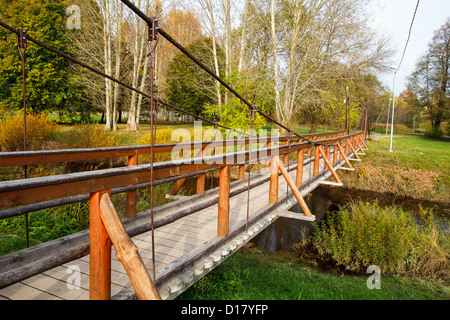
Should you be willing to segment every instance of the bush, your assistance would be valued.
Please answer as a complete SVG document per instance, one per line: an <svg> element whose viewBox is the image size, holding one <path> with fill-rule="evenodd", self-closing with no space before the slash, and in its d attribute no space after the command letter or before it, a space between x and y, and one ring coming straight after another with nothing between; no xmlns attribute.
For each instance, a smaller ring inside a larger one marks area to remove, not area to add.
<svg viewBox="0 0 450 320"><path fill-rule="evenodd" d="M168 128L164 129L158 129L156 133L155 140L155 144L168 144L178 142L176 141L172 141L172 135L175 130ZM155 155L155 162L171 161L171 153L159 153ZM139 145L151 145L151 132L142 137L138 142ZM140 163L149 163L151 160L150 155L145 155L140 158Z"/></svg>
<svg viewBox="0 0 450 320"><path fill-rule="evenodd" d="M385 271L394 271L399 263L406 257L412 240L414 221L400 209L387 207L383 209L379 207L377 203L373 204L367 203L360 203L341 208L338 213L318 227L314 237L314 242L321 255L330 257L340 265L346 266L347 268L361 272L371 265L376 265Z"/></svg>
<svg viewBox="0 0 450 320"><path fill-rule="evenodd" d="M410 212L406 212L396 207L388 207L382 208L376 203L360 203L342 207L337 213L316 227L313 242L320 255L352 270L363 272L371 265L378 265L384 274L406 274L446 281L450 280L449 274L450 242L447 231L440 230L441 221L430 212L421 208L418 218Z"/></svg>
<svg viewBox="0 0 450 320"><path fill-rule="evenodd" d="M57 124L52 121L48 116L40 114L35 115L27 115L26 122L26 129L27 150L37 150L41 149L45 142L53 136L57 131ZM1 121L0 132L0 147L3 152L19 151L23 151L23 135L24 131L23 114L18 113L13 117Z"/></svg>
<svg viewBox="0 0 450 320"><path fill-rule="evenodd" d="M80 125L76 125L65 130L60 132L57 138L57 140L61 143L67 148L79 149L80 148L93 148L114 147L118 145L112 132L104 130L104 127L98 124L82 124Z"/></svg>
<svg viewBox="0 0 450 320"><path fill-rule="evenodd" d="M432 129L428 129L424 134L425 138L434 139L440 139L443 135L443 131L441 129L431 128Z"/></svg>
<svg viewBox="0 0 450 320"><path fill-rule="evenodd" d="M210 141L214 140L213 134L214 134L212 127L207 127L203 126L201 136L199 131L194 133L194 129L188 129L180 128L175 130L170 128L160 129L157 130L155 138L155 144L170 144L184 142L206 141ZM155 155L155 162L161 162L174 160L170 151L165 153L159 153ZM151 134L149 133L142 137L138 142L139 145L151 145ZM151 159L149 154L140 158L140 163L149 163ZM190 157L194 157L198 154L198 150L190 152ZM183 156L181 150L180 154L180 158Z"/></svg>

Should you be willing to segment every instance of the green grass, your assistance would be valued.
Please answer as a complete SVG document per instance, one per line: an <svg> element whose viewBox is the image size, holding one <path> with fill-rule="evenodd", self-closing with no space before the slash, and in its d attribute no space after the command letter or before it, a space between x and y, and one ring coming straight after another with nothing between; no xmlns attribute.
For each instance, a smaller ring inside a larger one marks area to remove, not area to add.
<svg viewBox="0 0 450 320"><path fill-rule="evenodd" d="M371 290L367 288L366 281L370 275L345 275L337 271L331 272L324 272L309 265L300 263L293 255L285 252L271 253L255 249L246 254L237 252L181 295L177 300L317 300L437 300L450 299L449 288L440 284L414 278L392 277L381 276L381 290Z"/></svg>
<svg viewBox="0 0 450 320"><path fill-rule="evenodd" d="M450 172L450 142L427 139L421 137L411 136L393 137L393 152L389 152L390 143L390 139L386 138L380 140L380 142L369 142L369 150L368 157L364 157L364 161L378 159L384 163L388 162L414 169L425 170L430 170L438 172Z"/></svg>
<svg viewBox="0 0 450 320"><path fill-rule="evenodd" d="M450 204L450 148L450 143L413 136L402 136L393 138L393 152L389 152L390 144L390 138L383 138L378 142L367 141L369 149L365 156L361 156L362 162L357 163L353 162L356 168L356 172L340 172L344 185L350 188L379 192L386 192L421 200L444 202Z"/></svg>

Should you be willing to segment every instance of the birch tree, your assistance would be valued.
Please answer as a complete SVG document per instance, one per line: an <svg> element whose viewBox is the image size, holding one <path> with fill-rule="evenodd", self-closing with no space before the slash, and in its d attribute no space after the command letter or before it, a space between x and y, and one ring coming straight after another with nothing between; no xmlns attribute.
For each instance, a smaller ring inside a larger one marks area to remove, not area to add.
<svg viewBox="0 0 450 320"><path fill-rule="evenodd" d="M273 56L273 64L274 84L276 99L275 114L277 119L285 124L290 125L301 108L313 104L321 104L318 98L322 90L320 86L324 80L348 76L349 68L353 76L365 70L383 70L390 54L387 45L387 40L379 37L368 27L369 18L365 11L365 1L355 0L333 0L329 1L319 0L272 0L270 9ZM282 70L279 65L284 65Z"/></svg>

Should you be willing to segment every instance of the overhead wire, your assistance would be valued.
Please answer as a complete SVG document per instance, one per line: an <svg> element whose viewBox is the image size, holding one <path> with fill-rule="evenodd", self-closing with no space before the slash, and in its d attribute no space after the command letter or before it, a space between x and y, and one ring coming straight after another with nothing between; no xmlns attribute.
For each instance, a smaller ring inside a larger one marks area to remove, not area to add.
<svg viewBox="0 0 450 320"><path fill-rule="evenodd" d="M412 30L416 16L420 2L420 0L418 0L416 5L412 20L410 26L407 39L403 52L401 59L396 72L400 69L401 66L410 40L412 32Z"/></svg>

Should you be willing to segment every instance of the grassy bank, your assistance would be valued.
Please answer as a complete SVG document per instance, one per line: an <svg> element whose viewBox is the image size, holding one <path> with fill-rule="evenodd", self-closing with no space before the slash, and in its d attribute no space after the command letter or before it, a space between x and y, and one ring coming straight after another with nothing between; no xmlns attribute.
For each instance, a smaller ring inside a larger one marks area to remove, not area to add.
<svg viewBox="0 0 450 320"><path fill-rule="evenodd" d="M237 252L177 299L181 300L310 300L437 300L450 299L449 289L438 283L426 281L415 278L385 277L381 276L381 290L368 290L366 283L369 275L351 275L338 271L325 271L306 263L302 263L297 256L286 252L269 253L258 249L253 249L248 254Z"/></svg>
<svg viewBox="0 0 450 320"><path fill-rule="evenodd" d="M358 163L353 162L357 172L339 172L345 186L352 189L373 191L381 193L389 193L399 196L405 196L420 200L434 201L450 205L450 142L431 140L414 136L400 136L393 139L393 152L389 152L389 138L383 138L378 142L368 141L369 150L366 155L362 157L363 161Z"/></svg>

